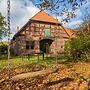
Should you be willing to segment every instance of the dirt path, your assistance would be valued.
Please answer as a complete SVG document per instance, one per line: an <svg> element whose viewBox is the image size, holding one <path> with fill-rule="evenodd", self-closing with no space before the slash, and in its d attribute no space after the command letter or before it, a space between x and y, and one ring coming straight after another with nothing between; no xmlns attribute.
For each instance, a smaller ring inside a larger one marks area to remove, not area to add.
<svg viewBox="0 0 90 90"><path fill-rule="evenodd" d="M29 78L33 78L39 76L44 76L49 74L54 73L58 71L58 69L45 69L47 70L43 70L35 72L26 73L17 75L11 78L12 81L17 81L23 79Z"/></svg>

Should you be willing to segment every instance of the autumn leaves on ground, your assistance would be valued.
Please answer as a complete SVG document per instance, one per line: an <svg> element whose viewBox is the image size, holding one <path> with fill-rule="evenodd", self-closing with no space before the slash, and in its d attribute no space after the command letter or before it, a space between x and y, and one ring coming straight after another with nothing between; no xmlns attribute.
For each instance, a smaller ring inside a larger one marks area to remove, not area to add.
<svg viewBox="0 0 90 90"><path fill-rule="evenodd" d="M11 77L12 77L19 74L30 72L35 72L48 69L58 68L58 70L54 73L49 74L44 76L43 75L34 77L35 78L28 78L20 80L12 81L7 79L8 75L8 72L7 67L1 67L0 72L0 90L90 90L90 62L75 62L77 63L71 62L61 62L63 61L58 62L58 63L57 65L55 60L50 63L51 62L42 62L36 63L38 62L30 63L28 60L28 63L20 66L18 64L18 67L11 67L10 74L11 72ZM23 62L22 59L21 61ZM27 63L27 60L26 61Z"/></svg>

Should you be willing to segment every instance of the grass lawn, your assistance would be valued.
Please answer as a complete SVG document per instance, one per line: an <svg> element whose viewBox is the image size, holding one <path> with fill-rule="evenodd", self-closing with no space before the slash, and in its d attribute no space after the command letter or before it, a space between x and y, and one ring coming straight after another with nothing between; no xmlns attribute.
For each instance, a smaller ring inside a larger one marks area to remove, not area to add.
<svg viewBox="0 0 90 90"><path fill-rule="evenodd" d="M26 65L28 65L34 63L40 63L46 65L51 65L52 63L55 64L56 62L56 58L54 57L50 57L46 58L45 56L44 61L41 55L38 62L38 56L33 56L31 57L30 57L29 61L27 57L24 57L23 59L19 57L12 57L9 61L12 68L15 67ZM1 60L0 61L0 68L7 68L8 66L8 60L7 59L3 59ZM60 55L57 59L58 62L62 61L61 62L65 61L64 58L65 57L60 57Z"/></svg>
<svg viewBox="0 0 90 90"><path fill-rule="evenodd" d="M35 56L36 57L32 57L28 60L27 56L26 58L25 56L23 59L19 57L14 57L9 60L9 61L11 65L11 67L16 67L24 65L38 62L38 58ZM8 60L7 59L3 59L1 60L0 61L0 68L7 68L8 66ZM41 58L40 56L40 60L41 62Z"/></svg>

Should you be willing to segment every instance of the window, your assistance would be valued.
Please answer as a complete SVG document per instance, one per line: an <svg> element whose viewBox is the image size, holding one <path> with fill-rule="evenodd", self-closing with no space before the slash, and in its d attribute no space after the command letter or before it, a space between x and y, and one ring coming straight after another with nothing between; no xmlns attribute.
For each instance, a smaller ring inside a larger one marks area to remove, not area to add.
<svg viewBox="0 0 90 90"><path fill-rule="evenodd" d="M35 42L33 41L31 41L31 49L34 49Z"/></svg>
<svg viewBox="0 0 90 90"><path fill-rule="evenodd" d="M30 44L29 46L29 41L26 41L26 49L30 49L29 48Z"/></svg>
<svg viewBox="0 0 90 90"><path fill-rule="evenodd" d="M45 33L45 37L50 37L51 36L51 32L50 29L44 29Z"/></svg>
<svg viewBox="0 0 90 90"><path fill-rule="evenodd" d="M26 47L27 51L29 49L34 49L35 42L33 41L26 41Z"/></svg>
<svg viewBox="0 0 90 90"><path fill-rule="evenodd" d="M29 49L29 45L26 45L26 49Z"/></svg>

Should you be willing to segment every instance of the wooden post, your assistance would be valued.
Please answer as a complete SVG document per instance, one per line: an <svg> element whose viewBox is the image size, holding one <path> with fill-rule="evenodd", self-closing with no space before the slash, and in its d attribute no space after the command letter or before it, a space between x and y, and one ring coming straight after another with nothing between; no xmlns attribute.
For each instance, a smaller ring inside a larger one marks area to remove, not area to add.
<svg viewBox="0 0 90 90"><path fill-rule="evenodd" d="M44 51L42 54L43 59L44 61Z"/></svg>
<svg viewBox="0 0 90 90"><path fill-rule="evenodd" d="M28 61L30 58L30 54L28 54Z"/></svg>
<svg viewBox="0 0 90 90"><path fill-rule="evenodd" d="M39 52L38 54L38 63L39 61Z"/></svg>

